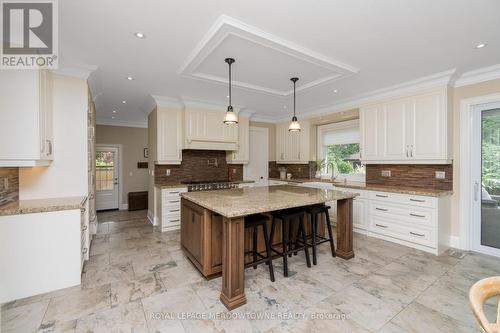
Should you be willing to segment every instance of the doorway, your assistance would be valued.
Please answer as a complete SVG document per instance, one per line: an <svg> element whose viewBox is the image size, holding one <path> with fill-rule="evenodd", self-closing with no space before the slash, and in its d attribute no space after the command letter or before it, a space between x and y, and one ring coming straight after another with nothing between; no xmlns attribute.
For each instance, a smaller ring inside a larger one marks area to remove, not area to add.
<svg viewBox="0 0 500 333"><path fill-rule="evenodd" d="M119 209L120 195L120 151L119 147L111 146L101 146L97 145L96 150L96 210L106 210Z"/></svg>
<svg viewBox="0 0 500 333"><path fill-rule="evenodd" d="M471 175L473 183L473 197L471 209L472 213L471 244L472 250L491 255L500 256L500 103L490 103L476 106L472 115L471 167Z"/></svg>
<svg viewBox="0 0 500 333"><path fill-rule="evenodd" d="M244 166L244 180L252 180L255 182L255 186L268 186L268 170L269 166L268 162L269 148L269 131L267 128L259 127L250 127L249 136L249 163Z"/></svg>

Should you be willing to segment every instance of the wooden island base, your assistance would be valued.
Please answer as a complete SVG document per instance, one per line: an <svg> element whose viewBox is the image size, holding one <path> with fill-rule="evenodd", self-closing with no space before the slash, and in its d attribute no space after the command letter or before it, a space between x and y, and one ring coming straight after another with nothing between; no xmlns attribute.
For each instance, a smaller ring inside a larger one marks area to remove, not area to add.
<svg viewBox="0 0 500 333"><path fill-rule="evenodd" d="M181 245L184 252L191 261L206 278L211 278L222 274L222 288L220 298L221 302L230 310L237 308L247 302L244 290L245 262L251 261L251 256L245 257L245 252L251 250L251 241L250 230L245 231L244 224L244 217L228 218L222 216L198 205L182 197L181 214ZM347 259L354 258L352 228L352 198L337 200L337 236L336 253L339 258ZM272 242L275 246L281 244L281 233L278 229ZM259 233L258 241L259 251L265 252L265 246L263 238ZM324 232L324 219L318 229ZM246 237L245 232L249 233Z"/></svg>

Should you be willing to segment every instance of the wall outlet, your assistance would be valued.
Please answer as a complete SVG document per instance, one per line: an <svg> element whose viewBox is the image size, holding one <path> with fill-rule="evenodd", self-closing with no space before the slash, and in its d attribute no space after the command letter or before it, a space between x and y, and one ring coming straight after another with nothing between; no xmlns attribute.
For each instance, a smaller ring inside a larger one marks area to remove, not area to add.
<svg viewBox="0 0 500 333"><path fill-rule="evenodd" d="M166 169L166 176L170 176L171 172L171 170L170 169Z"/></svg>
<svg viewBox="0 0 500 333"><path fill-rule="evenodd" d="M445 171L436 171L435 174L435 178L438 179L445 179Z"/></svg>
<svg viewBox="0 0 500 333"><path fill-rule="evenodd" d="M384 177L391 177L391 170L382 170L381 172L381 176Z"/></svg>

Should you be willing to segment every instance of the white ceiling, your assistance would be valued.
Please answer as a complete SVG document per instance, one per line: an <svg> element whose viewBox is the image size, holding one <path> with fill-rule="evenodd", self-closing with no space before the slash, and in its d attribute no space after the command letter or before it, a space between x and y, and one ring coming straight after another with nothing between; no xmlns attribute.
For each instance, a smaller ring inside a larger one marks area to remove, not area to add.
<svg viewBox="0 0 500 333"><path fill-rule="evenodd" d="M376 90L456 68L455 77L467 71L500 63L500 0L406 0L402 1L380 0L320 0L310 1L288 0L225 0L211 1L197 0L157 1L65 0L59 2L60 52L62 65L90 64L99 67L90 80L99 120L121 124L139 125L145 123L147 114L155 104L151 94L179 99L186 98L222 104L226 103L227 87L224 83L228 72L224 57L237 58L233 68L233 104L252 110L257 119L277 120L288 116L292 100L290 76L298 76L297 113L299 117L325 107L337 105ZM148 37L141 40L132 35L139 30ZM478 50L473 47L479 43L488 43L487 47ZM135 77L133 81L125 80L128 75ZM113 109L118 111L111 120Z"/></svg>

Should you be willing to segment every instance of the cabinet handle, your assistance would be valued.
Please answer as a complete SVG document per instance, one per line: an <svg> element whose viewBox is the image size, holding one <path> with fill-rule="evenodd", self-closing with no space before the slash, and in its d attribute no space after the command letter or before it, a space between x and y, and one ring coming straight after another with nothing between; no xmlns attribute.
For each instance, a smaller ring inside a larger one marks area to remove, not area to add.
<svg viewBox="0 0 500 333"><path fill-rule="evenodd" d="M410 148L410 157L413 158L413 145L411 145Z"/></svg>
<svg viewBox="0 0 500 333"><path fill-rule="evenodd" d="M52 155L52 144L51 140L46 140L47 145L48 143L49 150L48 154L49 156Z"/></svg>
<svg viewBox="0 0 500 333"><path fill-rule="evenodd" d="M176 220L172 220L169 222L178 222L181 220L177 219ZM194 222L194 221L193 220L193 222Z"/></svg>
<svg viewBox="0 0 500 333"><path fill-rule="evenodd" d="M386 228L389 226L378 224L374 224L378 227Z"/></svg>
<svg viewBox="0 0 500 333"><path fill-rule="evenodd" d="M82 252L82 254L86 254L88 250L87 248L84 248Z"/></svg>
<svg viewBox="0 0 500 333"><path fill-rule="evenodd" d="M181 210L179 209L175 209L177 210L170 210L170 212L177 212Z"/></svg>
<svg viewBox="0 0 500 333"><path fill-rule="evenodd" d="M422 215L420 215L411 213L408 215L415 217L423 218L426 216Z"/></svg>
<svg viewBox="0 0 500 333"><path fill-rule="evenodd" d="M301 158L301 154L302 153L298 152L298 157L299 161Z"/></svg>
<svg viewBox="0 0 500 333"><path fill-rule="evenodd" d="M87 208L84 207L80 208L81 212L81 213L85 213L86 209Z"/></svg>
<svg viewBox="0 0 500 333"><path fill-rule="evenodd" d="M87 225L83 226L82 230L84 231L87 230Z"/></svg>
<svg viewBox="0 0 500 333"><path fill-rule="evenodd" d="M376 210L383 211L385 212L389 210L387 209L385 209L376 207Z"/></svg>
<svg viewBox="0 0 500 333"><path fill-rule="evenodd" d="M180 201L178 200L171 200L168 202L173 203L177 203Z"/></svg>
<svg viewBox="0 0 500 333"><path fill-rule="evenodd" d="M410 146L406 145L406 157L409 158L409 147Z"/></svg>
<svg viewBox="0 0 500 333"><path fill-rule="evenodd" d="M388 198L388 196L386 195L382 195L376 194L377 197Z"/></svg>
<svg viewBox="0 0 500 333"><path fill-rule="evenodd" d="M175 191L171 192L168 193L172 194L177 194L181 192L178 191Z"/></svg>
<svg viewBox="0 0 500 333"><path fill-rule="evenodd" d="M417 202L422 202L420 203L426 202L426 200L422 200L410 198L410 201Z"/></svg>
<svg viewBox="0 0 500 333"><path fill-rule="evenodd" d="M410 234L416 236L423 237L426 235L417 233L411 232L410 232Z"/></svg>

